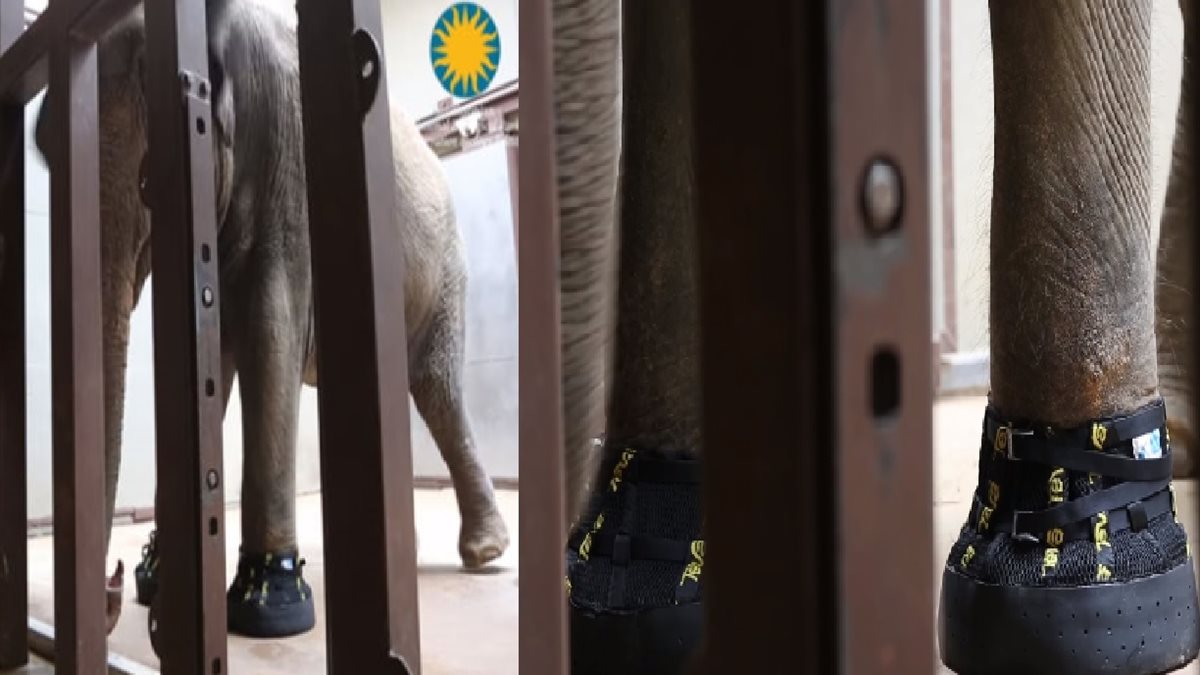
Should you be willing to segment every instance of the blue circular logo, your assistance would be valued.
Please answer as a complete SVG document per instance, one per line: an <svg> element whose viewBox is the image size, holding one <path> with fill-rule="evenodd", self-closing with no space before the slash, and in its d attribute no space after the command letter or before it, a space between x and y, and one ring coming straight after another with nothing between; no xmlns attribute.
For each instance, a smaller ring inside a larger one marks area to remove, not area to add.
<svg viewBox="0 0 1200 675"><path fill-rule="evenodd" d="M449 7L439 18L434 26L430 48L431 62L435 75L445 90L455 97L466 98L476 96L486 91L495 76L500 60L501 50L499 34L494 21L488 12L473 2L459 2Z"/></svg>

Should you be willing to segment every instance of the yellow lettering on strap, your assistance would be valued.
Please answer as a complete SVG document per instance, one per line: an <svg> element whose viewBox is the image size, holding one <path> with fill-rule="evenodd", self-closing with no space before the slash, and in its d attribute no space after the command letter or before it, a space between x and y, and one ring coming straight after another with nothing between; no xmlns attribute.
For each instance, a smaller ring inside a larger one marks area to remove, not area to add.
<svg viewBox="0 0 1200 675"><path fill-rule="evenodd" d="M702 570L704 550L704 540L694 540L691 545L691 553L694 559L686 565L680 581L680 587L689 580L698 583Z"/></svg>
<svg viewBox="0 0 1200 675"><path fill-rule="evenodd" d="M631 449L627 449L622 452L621 457L613 471L613 475L609 483L610 491L616 493L623 478L623 474L636 454L636 450Z"/></svg>

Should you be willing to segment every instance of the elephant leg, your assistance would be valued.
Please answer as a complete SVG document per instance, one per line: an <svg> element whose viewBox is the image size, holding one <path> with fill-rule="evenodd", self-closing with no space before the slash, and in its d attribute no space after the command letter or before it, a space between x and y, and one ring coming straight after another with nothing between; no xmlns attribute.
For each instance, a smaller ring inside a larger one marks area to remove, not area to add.
<svg viewBox="0 0 1200 675"><path fill-rule="evenodd" d="M1176 477L1188 477L1196 474L1197 466L1192 453L1199 450L1193 420L1191 378L1193 373L1194 265L1193 254L1195 218L1195 176L1192 153L1191 123L1194 101L1191 68L1185 64L1178 108L1170 174L1162 216L1158 247L1155 301L1159 383L1168 408L1168 426L1170 430ZM1196 29L1190 25L1194 19L1195 4L1192 0L1181 1L1184 17L1184 42L1197 40Z"/></svg>
<svg viewBox="0 0 1200 675"><path fill-rule="evenodd" d="M1159 401L1153 306L1154 276L1150 224L1150 3L1111 0L1047 3L1036 0L991 0L990 9L995 79L995 166L991 224L991 400L986 412L975 500L943 571L939 644L944 663L957 672L1168 672L1195 658L1200 646L1195 579L1183 527L1175 518L1164 411Z"/></svg>
<svg viewBox="0 0 1200 675"><path fill-rule="evenodd" d="M305 265L287 266L286 261L272 260L258 263L265 269L245 271L256 283L226 298L227 303L242 296L248 303L235 315L243 321L236 327L234 348L242 409L243 437L242 544L237 574L229 589L229 628L233 632L254 637L278 637L305 632L316 623L311 590L302 579L296 532L295 500L296 482L295 452L299 411L299 400L309 308L309 277Z"/></svg>
<svg viewBox="0 0 1200 675"><path fill-rule="evenodd" d="M473 569L481 567L501 556L510 543L506 526L498 508L491 480L480 463L464 405L462 379L464 320L462 313L463 290L461 286L445 294L441 309L433 316L427 341L427 353L414 366L411 390L416 407L426 423L450 472L461 517L459 552L465 568Z"/></svg>
<svg viewBox="0 0 1200 675"><path fill-rule="evenodd" d="M590 502L568 552L570 590L573 673L684 673L700 639L703 538L698 462L700 456L697 256L697 233L693 201L690 0L625 3L622 19L623 118L618 243L618 277L612 375L603 448Z"/></svg>

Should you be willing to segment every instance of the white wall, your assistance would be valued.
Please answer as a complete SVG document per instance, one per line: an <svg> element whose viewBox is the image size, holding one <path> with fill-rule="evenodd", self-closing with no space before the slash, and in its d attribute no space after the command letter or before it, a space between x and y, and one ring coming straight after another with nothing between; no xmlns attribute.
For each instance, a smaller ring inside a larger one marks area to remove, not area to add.
<svg viewBox="0 0 1200 675"><path fill-rule="evenodd" d="M955 286L960 350L966 352L988 349L989 256L988 249L993 151L993 118L992 65L986 0L954 0L951 9L955 269ZM1181 72L1182 24L1176 0L1153 0L1151 109L1153 144L1153 193L1151 226L1156 233L1166 185Z"/></svg>
<svg viewBox="0 0 1200 675"><path fill-rule="evenodd" d="M504 143L499 143L445 162L467 251L469 278L465 386L468 411L485 469L494 477L517 477L516 402L516 270ZM28 271L27 336L28 340L29 512L32 519L51 514L51 473L48 173L32 144L32 126L42 97L27 107L27 259ZM151 279L132 318L121 473L117 507L144 507L154 504L154 454L152 306L153 283ZM390 94L415 118L433 112L443 94L429 64L429 44L433 21L449 3L424 0L383 0ZM319 489L317 392L306 387L302 395L298 447L297 481L300 492ZM240 404L236 387L224 425L226 496L229 501L240 500L242 447ZM493 87L517 76L516 0L496 0L495 4L480 2L495 18L501 32L502 58ZM447 476L446 469L427 430L412 406L414 469L419 476ZM288 0L264 0L294 19L294 4ZM31 7L44 8L45 0L28 0Z"/></svg>

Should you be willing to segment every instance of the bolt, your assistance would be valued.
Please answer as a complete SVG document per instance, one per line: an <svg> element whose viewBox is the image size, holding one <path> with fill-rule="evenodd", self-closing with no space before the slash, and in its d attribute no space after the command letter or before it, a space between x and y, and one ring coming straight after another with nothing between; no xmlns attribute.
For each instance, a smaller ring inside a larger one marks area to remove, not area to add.
<svg viewBox="0 0 1200 675"><path fill-rule="evenodd" d="M881 235L895 228L899 224L903 198L903 186L899 172L893 163L884 159L874 159L868 168L864 178L862 198L867 227L873 234Z"/></svg>
<svg viewBox="0 0 1200 675"><path fill-rule="evenodd" d="M211 469L207 472L206 481L207 486L211 490L216 490L219 484L219 477L218 473L215 469Z"/></svg>
<svg viewBox="0 0 1200 675"><path fill-rule="evenodd" d="M214 296L213 292L211 288L206 286L202 290L201 298L203 303L204 307L211 307L214 301Z"/></svg>

